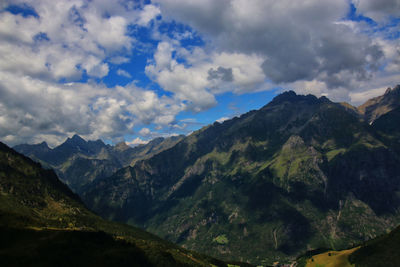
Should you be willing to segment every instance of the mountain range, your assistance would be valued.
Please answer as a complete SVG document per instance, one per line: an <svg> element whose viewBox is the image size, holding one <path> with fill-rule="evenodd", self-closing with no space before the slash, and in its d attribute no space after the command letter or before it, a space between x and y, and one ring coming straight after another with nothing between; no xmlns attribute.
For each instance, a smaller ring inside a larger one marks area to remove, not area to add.
<svg viewBox="0 0 400 267"><path fill-rule="evenodd" d="M94 164L82 164L79 170L65 178L67 162L73 162L77 154L83 159L97 160L90 157L103 154L98 150L78 145L80 152L63 152L65 156L50 156L46 144L36 145L35 150L29 145L14 147L19 151L57 170L68 185L76 184L75 191L79 193L87 206L105 218L141 227L161 237L190 249L225 259L231 259L258 264L268 264L293 260L301 253L323 247L342 249L364 242L395 228L400 222L400 122L400 86L396 86L381 96L370 100L358 108L342 103L335 103L324 97L298 95L291 91L280 94L264 107L220 123L216 122L185 137L180 137L169 145L150 154L138 157L128 153L115 169L94 178L80 178L85 176L77 173L91 173L99 170ZM107 164L119 158L107 156ZM110 152L116 149L103 144ZM74 137L66 141L63 145L78 137Z"/></svg>
<svg viewBox="0 0 400 267"><path fill-rule="evenodd" d="M104 220L87 209L78 196L59 180L54 171L44 169L37 163L13 150L0 142L0 248L1 266L227 266L227 263L184 249L137 228Z"/></svg>
<svg viewBox="0 0 400 267"><path fill-rule="evenodd" d="M178 141L184 136L174 136L167 138L160 137L155 139L144 145L140 145L132 148L124 142L119 143L114 146L106 145L102 140L91 141L87 141L75 134L72 138L68 138L64 143L52 149L44 142L34 145L24 144L15 146L14 149L40 163L45 167L50 169L54 169L63 182L67 184L74 192L80 193L87 184L97 179L107 177L111 175L119 169L134 164L136 160L147 158L174 145Z"/></svg>

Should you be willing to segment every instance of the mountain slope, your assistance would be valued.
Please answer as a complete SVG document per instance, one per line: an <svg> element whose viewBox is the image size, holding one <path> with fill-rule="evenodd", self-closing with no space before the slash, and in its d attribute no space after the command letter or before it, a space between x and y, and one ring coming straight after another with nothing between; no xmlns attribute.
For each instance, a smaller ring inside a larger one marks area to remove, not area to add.
<svg viewBox="0 0 400 267"><path fill-rule="evenodd" d="M83 195L86 203L104 217L137 225L188 248L225 258L233 258L258 264L293 259L296 255L309 249L322 247L343 248L352 243L364 241L395 227L399 222L400 161L398 152L391 149L389 140L382 137L374 127L360 119L356 113L323 97L297 95L293 92L286 92L276 97L269 104L257 111L252 111L234 119L208 126L183 139L174 146L146 160L139 161L133 166L122 169L105 179L95 181Z"/></svg>
<svg viewBox="0 0 400 267"><path fill-rule="evenodd" d="M78 197L64 184L59 181L53 170L45 170L38 164L0 143L0 255L2 259L2 266L52 266L56 265L69 266L207 266L211 264L225 266L223 262L185 250L138 229L124 225L106 221L87 210Z"/></svg>
<svg viewBox="0 0 400 267"><path fill-rule="evenodd" d="M179 136L167 138L157 138L145 145L141 145L133 148L128 146L123 142L115 146L105 145L102 140L92 141L86 141L75 134L72 138L68 138L65 142L53 149L49 148L45 142L40 144L32 145L24 144L15 146L14 149L40 163L47 168L55 170L60 179L66 183L71 189L79 194L87 184L97 179L108 177L121 168L131 164L139 159L143 159L151 156L172 146L183 137Z"/></svg>

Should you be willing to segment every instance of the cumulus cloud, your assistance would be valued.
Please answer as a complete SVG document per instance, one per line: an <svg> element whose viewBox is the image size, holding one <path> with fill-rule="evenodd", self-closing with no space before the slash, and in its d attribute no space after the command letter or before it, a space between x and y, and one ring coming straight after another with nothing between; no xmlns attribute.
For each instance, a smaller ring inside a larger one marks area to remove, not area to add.
<svg viewBox="0 0 400 267"><path fill-rule="evenodd" d="M341 91L352 91L359 90L360 85L379 76L382 66L390 65L394 69L398 64L393 65L394 58L389 57L381 43L380 38L371 27L363 21L351 21L345 18L350 11L350 2L345 0L337 1L294 1L250 0L194 1L164 0L158 1L164 16L190 25L201 33L204 38L221 52L229 54L248 55L256 55L258 59L262 59L262 70L271 83L280 86L293 86L301 82L323 83L326 90L330 93ZM381 20L389 15L399 17L399 3L395 0L376 1L360 0L355 3L361 13L374 19ZM210 78L215 76L214 71L219 69L214 68L211 72Z"/></svg>
<svg viewBox="0 0 400 267"><path fill-rule="evenodd" d="M149 136L151 133L150 129L145 127L143 128L139 131L139 134L142 136Z"/></svg>
<svg viewBox="0 0 400 267"><path fill-rule="evenodd" d="M164 41L159 43L156 51L154 55L154 61L146 66L146 74L160 85L167 91L173 92L175 97L186 104L186 108L198 112L210 108L216 104L215 95L226 92L231 91L238 93L252 92L266 89L265 79L265 75L262 69L262 62L264 61L255 55L248 55L241 53L214 52L207 55L205 51L201 48L189 50L169 42Z"/></svg>
<svg viewBox="0 0 400 267"><path fill-rule="evenodd" d="M9 5L17 5L22 10L29 8L28 14L4 11L0 13L0 94L0 139L12 145L24 142L39 142L45 140L53 145L62 141L68 136L77 133L89 139L102 138L116 140L127 134L133 134L133 126L137 124L156 123L162 125L174 122L175 115L182 110L182 106L172 99L138 87L133 84L109 88L91 79L100 79L108 75L110 69L109 62L116 64L128 63L129 58L120 54L127 55L136 41L133 36L128 34L128 26L143 23L148 23L158 14L157 7L150 5L144 8L137 8L128 2L95 0L90 2L82 0L62 1L38 0L14 0L2 2L6 11ZM129 73L119 68L117 74L129 77ZM84 74L90 79L85 83L80 81Z"/></svg>

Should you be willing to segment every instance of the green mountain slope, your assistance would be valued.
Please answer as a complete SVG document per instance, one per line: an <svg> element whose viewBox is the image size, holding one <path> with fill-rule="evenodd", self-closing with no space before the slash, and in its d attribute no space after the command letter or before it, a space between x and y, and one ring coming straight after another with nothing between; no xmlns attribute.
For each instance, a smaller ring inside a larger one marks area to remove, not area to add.
<svg viewBox="0 0 400 267"><path fill-rule="evenodd" d="M321 97L296 95L293 91L278 96L263 108L222 123L215 123L196 132L185 138L172 147L134 165L120 170L106 179L100 179L91 184L83 194L86 204L104 217L140 226L167 239L191 249L220 257L265 264L277 261L286 261L307 250L321 247L342 248L374 237L396 226L400 221L398 209L400 202L400 161L398 151L391 149L392 142L371 125L361 119L354 111Z"/></svg>
<svg viewBox="0 0 400 267"><path fill-rule="evenodd" d="M64 143L52 149L44 142L40 144L32 145L24 144L15 146L14 149L40 163L45 167L50 169L54 169L61 180L67 184L74 192L81 193L86 185L97 179L108 177L121 168L128 166L138 160L150 157L155 154L172 146L184 136L176 136L168 138L157 138L145 145L141 145L133 148L128 146L123 142L113 146L104 144L101 140L93 141L86 141L76 134L72 138L68 138Z"/></svg>
<svg viewBox="0 0 400 267"><path fill-rule="evenodd" d="M64 184L59 181L53 170L45 170L38 164L0 143L0 254L2 266L150 266L209 266L214 265L225 266L225 263L178 247L157 237L136 228L104 220L87 209L76 195Z"/></svg>

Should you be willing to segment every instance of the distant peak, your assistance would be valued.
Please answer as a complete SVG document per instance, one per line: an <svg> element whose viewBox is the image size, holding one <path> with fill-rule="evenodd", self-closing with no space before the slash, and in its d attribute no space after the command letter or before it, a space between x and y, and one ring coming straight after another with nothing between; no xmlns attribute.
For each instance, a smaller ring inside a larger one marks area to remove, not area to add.
<svg viewBox="0 0 400 267"><path fill-rule="evenodd" d="M130 148L131 147L127 145L126 142L122 141L122 142L117 143L115 146L116 149L120 151L126 150Z"/></svg>
<svg viewBox="0 0 400 267"><path fill-rule="evenodd" d="M386 90L384 95L395 94L399 94L400 92L400 85L395 86L394 88L390 88L390 87Z"/></svg>
<svg viewBox="0 0 400 267"><path fill-rule="evenodd" d="M72 138L67 138L67 140L63 143L66 144L75 146L76 145L80 145L84 143L86 143L86 141L78 135L76 134L71 137Z"/></svg>
<svg viewBox="0 0 400 267"><path fill-rule="evenodd" d="M79 136L80 135L74 134L71 139L72 140L83 140L84 142L84 139Z"/></svg>
<svg viewBox="0 0 400 267"><path fill-rule="evenodd" d="M44 141L42 143L38 144L38 146L43 147L49 148L48 144Z"/></svg>

